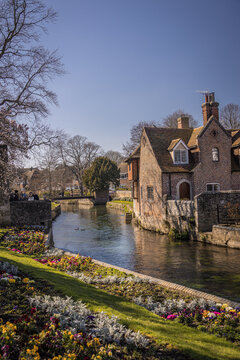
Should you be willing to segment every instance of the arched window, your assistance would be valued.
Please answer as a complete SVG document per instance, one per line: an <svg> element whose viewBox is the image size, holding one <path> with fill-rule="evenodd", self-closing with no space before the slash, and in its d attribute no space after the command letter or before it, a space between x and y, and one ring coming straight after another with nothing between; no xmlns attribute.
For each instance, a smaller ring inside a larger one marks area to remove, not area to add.
<svg viewBox="0 0 240 360"><path fill-rule="evenodd" d="M219 152L218 148L214 147L213 149L212 147L212 161L214 162L218 162L219 160Z"/></svg>

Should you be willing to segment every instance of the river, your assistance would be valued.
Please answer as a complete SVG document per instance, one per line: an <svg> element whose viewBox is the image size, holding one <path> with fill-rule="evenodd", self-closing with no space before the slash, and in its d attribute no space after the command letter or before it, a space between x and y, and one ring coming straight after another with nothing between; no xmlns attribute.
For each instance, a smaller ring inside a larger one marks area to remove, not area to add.
<svg viewBox="0 0 240 360"><path fill-rule="evenodd" d="M222 247L191 241L177 241L169 240L167 236L144 230L130 224L126 224L124 215L119 211L102 206L79 208L73 205L63 205L62 214L53 222L53 233L54 245L59 248L86 256L90 256L95 259L155 277L197 289L240 302L240 250Z"/></svg>

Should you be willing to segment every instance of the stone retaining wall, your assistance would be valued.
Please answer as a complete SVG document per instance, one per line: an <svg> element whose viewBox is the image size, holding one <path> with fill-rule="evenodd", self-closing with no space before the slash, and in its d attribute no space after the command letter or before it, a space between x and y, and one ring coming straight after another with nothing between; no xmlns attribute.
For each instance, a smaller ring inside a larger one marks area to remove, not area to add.
<svg viewBox="0 0 240 360"><path fill-rule="evenodd" d="M10 211L10 205L9 201L5 201L3 199L0 203L0 226L7 226L11 224Z"/></svg>
<svg viewBox="0 0 240 360"><path fill-rule="evenodd" d="M211 243L217 245L225 246L233 248L240 249L240 228L226 226L218 225L214 225L212 229Z"/></svg>

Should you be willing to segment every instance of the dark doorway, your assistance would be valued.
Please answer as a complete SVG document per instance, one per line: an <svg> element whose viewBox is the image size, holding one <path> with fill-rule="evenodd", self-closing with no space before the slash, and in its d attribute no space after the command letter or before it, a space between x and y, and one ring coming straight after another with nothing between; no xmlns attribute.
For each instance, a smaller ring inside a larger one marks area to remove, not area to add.
<svg viewBox="0 0 240 360"><path fill-rule="evenodd" d="M182 200L190 200L190 184L186 182L184 182L180 184L179 189L179 199Z"/></svg>

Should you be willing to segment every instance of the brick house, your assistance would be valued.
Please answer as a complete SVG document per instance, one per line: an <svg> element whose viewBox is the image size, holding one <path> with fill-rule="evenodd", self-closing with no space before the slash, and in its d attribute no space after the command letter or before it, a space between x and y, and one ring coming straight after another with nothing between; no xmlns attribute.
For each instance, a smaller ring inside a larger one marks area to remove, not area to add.
<svg viewBox="0 0 240 360"><path fill-rule="evenodd" d="M166 200L192 200L194 196L204 192L214 192L230 190L240 190L240 129L232 130L225 129L219 122L218 104L215 100L213 92L205 96L205 101L202 105L203 119L203 125L197 128L189 128L189 117L181 116L178 120L178 128L170 128L144 127L139 147L135 150L127 160L128 166L128 178L132 181L134 204L134 209L136 216L145 228L164 231L163 223L166 218L166 209L164 205Z"/></svg>

